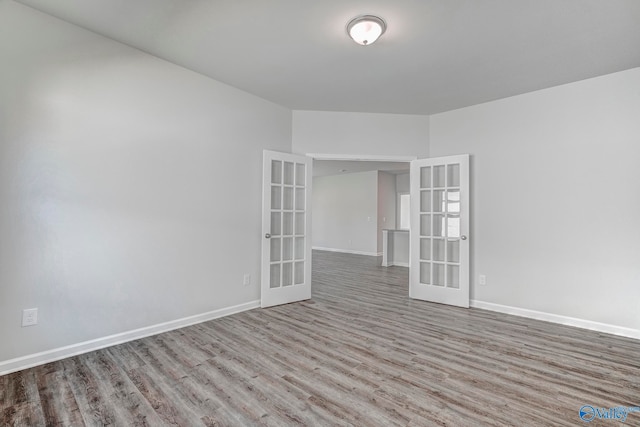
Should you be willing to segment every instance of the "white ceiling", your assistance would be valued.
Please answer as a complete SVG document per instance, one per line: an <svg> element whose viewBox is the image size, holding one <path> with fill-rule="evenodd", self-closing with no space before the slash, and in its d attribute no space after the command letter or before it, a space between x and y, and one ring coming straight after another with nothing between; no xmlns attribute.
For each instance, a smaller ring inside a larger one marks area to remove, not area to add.
<svg viewBox="0 0 640 427"><path fill-rule="evenodd" d="M292 109L311 110L431 114L640 66L640 0L634 0L227 0L18 0L25 4ZM386 20L389 29L375 45L358 46L346 36L345 25L352 17L365 13L379 15Z"/></svg>

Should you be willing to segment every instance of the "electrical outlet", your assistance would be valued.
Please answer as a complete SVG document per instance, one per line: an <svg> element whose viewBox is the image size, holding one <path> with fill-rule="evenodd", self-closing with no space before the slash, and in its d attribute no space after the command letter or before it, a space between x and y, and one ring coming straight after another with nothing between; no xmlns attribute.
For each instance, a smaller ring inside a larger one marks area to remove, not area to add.
<svg viewBox="0 0 640 427"><path fill-rule="evenodd" d="M22 327L31 326L36 325L38 322L38 310L37 308L33 308L31 309L24 309L22 315Z"/></svg>
<svg viewBox="0 0 640 427"><path fill-rule="evenodd" d="M482 274L480 274L479 277L479 285L486 285L486 275Z"/></svg>
<svg viewBox="0 0 640 427"><path fill-rule="evenodd" d="M249 286L251 283L251 274L247 273L248 274L244 274L243 279L243 285L245 286Z"/></svg>

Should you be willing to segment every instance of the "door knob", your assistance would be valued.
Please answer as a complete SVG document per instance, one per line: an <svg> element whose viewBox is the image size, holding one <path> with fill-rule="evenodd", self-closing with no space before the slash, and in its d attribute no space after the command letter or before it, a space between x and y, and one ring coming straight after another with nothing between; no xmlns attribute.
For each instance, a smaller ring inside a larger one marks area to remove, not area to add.
<svg viewBox="0 0 640 427"><path fill-rule="evenodd" d="M266 240L267 239L271 238L271 234L270 233L266 233L265 236Z"/></svg>
<svg viewBox="0 0 640 427"><path fill-rule="evenodd" d="M467 240L467 236L466 235L462 235L461 238L461 240Z"/></svg>

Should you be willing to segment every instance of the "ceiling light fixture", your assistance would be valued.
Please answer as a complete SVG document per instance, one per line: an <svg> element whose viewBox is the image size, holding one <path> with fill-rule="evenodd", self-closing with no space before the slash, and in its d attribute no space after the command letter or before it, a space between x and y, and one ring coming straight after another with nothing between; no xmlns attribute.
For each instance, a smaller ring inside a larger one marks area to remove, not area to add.
<svg viewBox="0 0 640 427"><path fill-rule="evenodd" d="M386 30L386 24L384 20L376 16L370 15L362 15L351 20L347 25L347 32L352 39L357 43L361 45L369 45L375 42Z"/></svg>

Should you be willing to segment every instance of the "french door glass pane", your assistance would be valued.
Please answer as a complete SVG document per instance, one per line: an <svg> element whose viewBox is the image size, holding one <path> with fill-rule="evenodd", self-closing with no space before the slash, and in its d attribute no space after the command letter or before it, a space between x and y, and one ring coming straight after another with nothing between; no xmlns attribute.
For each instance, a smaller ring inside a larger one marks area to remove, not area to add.
<svg viewBox="0 0 640 427"><path fill-rule="evenodd" d="M421 238L420 241L420 259L423 260L430 260L431 258L431 239L425 238Z"/></svg>
<svg viewBox="0 0 640 427"><path fill-rule="evenodd" d="M293 188L291 187L284 187L283 190L283 209L286 210L293 210Z"/></svg>
<svg viewBox="0 0 640 427"><path fill-rule="evenodd" d="M293 259L293 238L289 237L285 237L284 239L283 237L282 257L283 261L289 261Z"/></svg>
<svg viewBox="0 0 640 427"><path fill-rule="evenodd" d="M449 262L458 263L460 262L460 241L458 240L448 240L447 243L447 259Z"/></svg>
<svg viewBox="0 0 640 427"><path fill-rule="evenodd" d="M440 264L434 263L433 265L432 263L433 275L433 285L438 286L444 286L445 284L445 278L444 280L445 272L445 266L444 264Z"/></svg>
<svg viewBox="0 0 640 427"><path fill-rule="evenodd" d="M441 214L434 214L433 217L433 236L438 237L445 237L445 215Z"/></svg>
<svg viewBox="0 0 640 427"><path fill-rule="evenodd" d="M283 235L287 236L293 235L293 213L291 212L284 212L283 215Z"/></svg>
<svg viewBox="0 0 640 427"><path fill-rule="evenodd" d="M456 163L457 164L451 164L447 166L447 183L448 187L460 187L460 165Z"/></svg>
<svg viewBox="0 0 640 427"><path fill-rule="evenodd" d="M430 188L431 186L431 167L422 167L420 172L421 178L420 188Z"/></svg>
<svg viewBox="0 0 640 427"><path fill-rule="evenodd" d="M431 191L426 190L428 191L421 191L421 209L420 207L421 212L430 212L431 210Z"/></svg>
<svg viewBox="0 0 640 427"><path fill-rule="evenodd" d="M281 249L281 240L278 238L273 238L273 236L270 240L270 261L273 262L280 261Z"/></svg>
<svg viewBox="0 0 640 427"><path fill-rule="evenodd" d="M303 284L304 282L304 262L296 262L294 265L294 284Z"/></svg>
<svg viewBox="0 0 640 427"><path fill-rule="evenodd" d="M272 212L271 215L271 235L276 236L282 235L281 234L281 213L279 212Z"/></svg>
<svg viewBox="0 0 640 427"><path fill-rule="evenodd" d="M436 212L444 212L445 210L445 191L443 190L434 190L433 195L434 193L433 202L433 211Z"/></svg>
<svg viewBox="0 0 640 427"><path fill-rule="evenodd" d="M271 189L271 209L276 210L282 209L281 208L281 200L282 198L281 187L277 186L272 186Z"/></svg>
<svg viewBox="0 0 640 427"><path fill-rule="evenodd" d="M289 286L293 285L293 263L283 263L282 266L282 286Z"/></svg>
<svg viewBox="0 0 640 427"><path fill-rule="evenodd" d="M445 187L446 184L445 179L446 178L445 171L445 166L443 165L438 165L433 167L433 187Z"/></svg>
<svg viewBox="0 0 640 427"><path fill-rule="evenodd" d="M291 162L284 162L284 184L287 185L293 185L294 183L294 164Z"/></svg>
<svg viewBox="0 0 640 427"><path fill-rule="evenodd" d="M460 213L460 190L448 190L447 195L447 212L452 213Z"/></svg>
<svg viewBox="0 0 640 427"><path fill-rule="evenodd" d="M431 236L431 215L429 214L423 214L421 215L420 216L420 235L423 236Z"/></svg>
<svg viewBox="0 0 640 427"><path fill-rule="evenodd" d="M459 288L459 266L455 265L447 265L447 287L452 288Z"/></svg>
<svg viewBox="0 0 640 427"><path fill-rule="evenodd" d="M438 261L444 261L445 259L445 240L443 239L433 239L433 260Z"/></svg>
<svg viewBox="0 0 640 427"><path fill-rule="evenodd" d="M295 214L295 235L304 235L305 231L305 217L303 212L299 212Z"/></svg>
<svg viewBox="0 0 640 427"><path fill-rule="evenodd" d="M296 169L295 173L296 175L295 184L298 186L305 186L305 177L306 169L304 164L297 163L296 165Z"/></svg>
<svg viewBox="0 0 640 427"><path fill-rule="evenodd" d="M450 215L447 220L447 233L448 237L453 238L459 238L460 236L460 219L459 215Z"/></svg>
<svg viewBox="0 0 640 427"><path fill-rule="evenodd" d="M425 284L430 284L431 282L430 278L431 272L431 263L427 262L420 262L420 283Z"/></svg>
<svg viewBox="0 0 640 427"><path fill-rule="evenodd" d="M296 237L295 240L295 258L296 260L300 260L304 259L305 255L305 242L304 244L305 238L303 237Z"/></svg>
<svg viewBox="0 0 640 427"><path fill-rule="evenodd" d="M305 189L303 188L296 188L295 193L295 209L299 211L303 211L305 208Z"/></svg>
<svg viewBox="0 0 640 427"><path fill-rule="evenodd" d="M282 180L282 162L277 160L272 160L271 175L271 183L276 184L281 184Z"/></svg>
<svg viewBox="0 0 640 427"><path fill-rule="evenodd" d="M279 288L280 286L280 265L281 264L277 263L276 264L272 264L270 267L270 287L273 288Z"/></svg>

